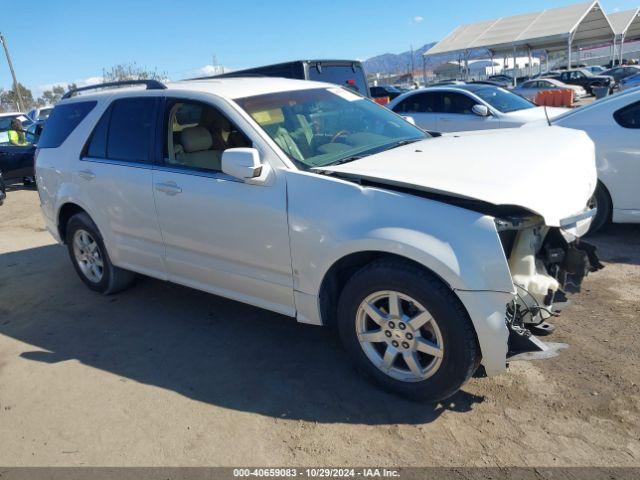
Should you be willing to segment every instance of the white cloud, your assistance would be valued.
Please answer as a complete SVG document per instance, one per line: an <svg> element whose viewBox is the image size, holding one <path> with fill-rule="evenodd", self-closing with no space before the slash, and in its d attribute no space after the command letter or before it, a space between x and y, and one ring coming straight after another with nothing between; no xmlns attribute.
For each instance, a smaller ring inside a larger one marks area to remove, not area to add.
<svg viewBox="0 0 640 480"><path fill-rule="evenodd" d="M61 85L66 89L68 84L75 83L79 87L101 83L102 83L103 79L101 76L93 76L82 79L77 79L73 81L61 81L37 86L32 89L32 91L34 98L40 97L44 91L49 90L56 86Z"/></svg>
<svg viewBox="0 0 640 480"><path fill-rule="evenodd" d="M192 71L193 76L211 76L230 72L233 70L226 67L219 65L209 65L209 64Z"/></svg>
<svg viewBox="0 0 640 480"><path fill-rule="evenodd" d="M415 16L414 18L413 16L412 22L416 24L420 23L424 21L424 18L421 16Z"/></svg>

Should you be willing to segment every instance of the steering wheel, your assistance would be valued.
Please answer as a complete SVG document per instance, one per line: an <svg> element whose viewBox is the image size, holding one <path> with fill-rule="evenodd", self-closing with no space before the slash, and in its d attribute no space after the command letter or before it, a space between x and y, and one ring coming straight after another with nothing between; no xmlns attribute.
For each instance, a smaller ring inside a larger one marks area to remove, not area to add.
<svg viewBox="0 0 640 480"><path fill-rule="evenodd" d="M335 134L330 141L330 143L335 143L335 141L340 137L349 134L350 132L346 130L341 130Z"/></svg>

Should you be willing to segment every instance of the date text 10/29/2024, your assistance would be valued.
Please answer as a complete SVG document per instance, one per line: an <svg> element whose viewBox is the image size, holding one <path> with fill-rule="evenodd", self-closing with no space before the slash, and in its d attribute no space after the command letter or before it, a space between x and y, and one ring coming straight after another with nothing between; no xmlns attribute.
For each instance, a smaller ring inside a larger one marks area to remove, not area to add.
<svg viewBox="0 0 640 480"><path fill-rule="evenodd" d="M284 478L360 478L396 478L400 477L400 473L398 469L376 468L237 468L233 470L233 477L261 477Z"/></svg>

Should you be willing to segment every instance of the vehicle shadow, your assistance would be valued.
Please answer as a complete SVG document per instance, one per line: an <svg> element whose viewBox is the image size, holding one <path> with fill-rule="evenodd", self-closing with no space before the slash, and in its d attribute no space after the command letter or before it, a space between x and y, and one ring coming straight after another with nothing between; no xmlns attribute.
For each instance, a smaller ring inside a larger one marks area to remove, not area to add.
<svg viewBox="0 0 640 480"><path fill-rule="evenodd" d="M598 247L598 254L603 262L607 262L640 265L640 228L640 224L611 224L596 233L585 238L586 241L592 243Z"/></svg>
<svg viewBox="0 0 640 480"><path fill-rule="evenodd" d="M35 183L26 185L21 182L17 183L9 183L5 182L6 191L8 192L17 191L36 191L37 187Z"/></svg>
<svg viewBox="0 0 640 480"><path fill-rule="evenodd" d="M383 392L366 382L353 368L332 332L320 327L300 325L289 318L201 292L164 282L143 278L131 289L116 296L105 297L89 291L76 276L62 246L47 246L0 255L0 333L37 347L20 355L26 359L50 364L72 360L110 372L121 377L171 390L190 398L222 407L274 417L331 423L386 424L420 424L433 421L446 410L466 412L485 398L461 391L445 403L433 405L400 399Z"/></svg>

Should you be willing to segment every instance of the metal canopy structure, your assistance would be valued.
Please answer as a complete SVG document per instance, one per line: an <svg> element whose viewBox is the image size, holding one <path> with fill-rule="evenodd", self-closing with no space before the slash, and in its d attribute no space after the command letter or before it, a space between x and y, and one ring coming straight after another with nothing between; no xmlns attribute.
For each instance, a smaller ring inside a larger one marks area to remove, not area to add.
<svg viewBox="0 0 640 480"><path fill-rule="evenodd" d="M564 50L568 43L583 44L610 41L614 38L614 31L607 17L604 13L598 1L593 1L526 14L507 17L460 26L425 53L425 56L446 53L464 52L473 49L485 49L493 53L509 51L515 47L550 50Z"/></svg>
<svg viewBox="0 0 640 480"><path fill-rule="evenodd" d="M586 46L603 42L612 43L615 36L613 28L598 1L587 2L530 13L459 26L442 40L425 53L425 57L439 54L452 53L462 53L467 66L470 51L474 49L486 49L493 56L500 53L512 52L515 60L517 49L526 49L531 57L531 50L558 51L567 50L568 65L571 65L571 55L574 45Z"/></svg>
<svg viewBox="0 0 640 480"><path fill-rule="evenodd" d="M607 16L616 35L628 36L632 39L640 38L640 8L614 13Z"/></svg>
<svg viewBox="0 0 640 480"><path fill-rule="evenodd" d="M614 49L614 57L615 53L616 43L619 43L619 54L620 62L622 62L623 56L623 47L626 40L635 40L640 39L640 8L614 13L608 15L608 17L615 34Z"/></svg>

